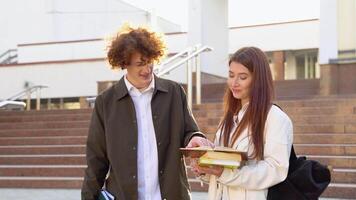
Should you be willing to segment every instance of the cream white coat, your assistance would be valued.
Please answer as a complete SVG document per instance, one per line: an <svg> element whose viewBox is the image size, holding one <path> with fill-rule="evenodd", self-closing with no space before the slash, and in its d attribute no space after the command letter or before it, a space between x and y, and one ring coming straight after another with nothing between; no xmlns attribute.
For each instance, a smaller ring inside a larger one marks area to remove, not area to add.
<svg viewBox="0 0 356 200"><path fill-rule="evenodd" d="M268 114L265 127L264 152L264 159L259 161L253 159L249 159L246 165L240 168L234 170L225 168L220 177L212 175L209 177L203 177L209 179L209 200L265 200L268 192L268 188L285 180L288 172L289 162L289 158L293 141L293 126L289 117L280 109L276 106L273 105ZM253 148L247 129L245 129L233 145L233 148L243 151L247 151L249 156L252 156ZM240 122L247 108L248 104L246 104L234 119ZM217 130L215 144L220 146L219 141L221 130ZM234 131L238 125L236 122L232 131Z"/></svg>

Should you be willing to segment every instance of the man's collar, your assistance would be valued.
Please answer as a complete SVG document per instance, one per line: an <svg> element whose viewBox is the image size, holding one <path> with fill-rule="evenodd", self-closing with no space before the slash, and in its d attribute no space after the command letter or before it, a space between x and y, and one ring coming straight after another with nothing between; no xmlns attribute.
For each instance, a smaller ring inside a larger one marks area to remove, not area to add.
<svg viewBox="0 0 356 200"><path fill-rule="evenodd" d="M116 99L119 100L129 94L128 92L128 88L125 83L125 78L124 75L114 87L116 96ZM157 92L158 91L164 92L168 92L168 85L163 82L165 81L159 78L155 75L154 76L154 83L153 81L154 86L154 90L153 94L154 96Z"/></svg>
<svg viewBox="0 0 356 200"><path fill-rule="evenodd" d="M140 90L134 86L127 78L127 75L124 75L124 81L128 91L130 92L131 90L136 89L138 91ZM155 80L153 75L152 74L152 79L149 85L143 92L147 91L148 90L154 90L155 86Z"/></svg>

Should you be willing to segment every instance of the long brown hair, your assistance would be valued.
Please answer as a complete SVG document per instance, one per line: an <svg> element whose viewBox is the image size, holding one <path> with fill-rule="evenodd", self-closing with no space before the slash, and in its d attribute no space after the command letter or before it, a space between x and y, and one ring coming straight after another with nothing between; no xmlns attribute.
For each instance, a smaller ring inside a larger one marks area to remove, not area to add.
<svg viewBox="0 0 356 200"><path fill-rule="evenodd" d="M263 159L263 146L264 130L268 112L271 106L274 95L274 90L272 76L267 57L259 48L253 47L244 47L235 52L229 59L229 65L233 62L239 63L246 67L252 73L252 82L250 90L249 104L244 116L233 134L230 142L230 136L233 126L233 116L237 114L242 108L241 101L238 99L234 98L229 86L227 86L224 97L224 115L219 127L222 131L222 136L220 136L220 142L222 138L224 146L232 146L244 129L248 128L250 135L251 133L252 144L254 145L254 149L252 157L258 159Z"/></svg>

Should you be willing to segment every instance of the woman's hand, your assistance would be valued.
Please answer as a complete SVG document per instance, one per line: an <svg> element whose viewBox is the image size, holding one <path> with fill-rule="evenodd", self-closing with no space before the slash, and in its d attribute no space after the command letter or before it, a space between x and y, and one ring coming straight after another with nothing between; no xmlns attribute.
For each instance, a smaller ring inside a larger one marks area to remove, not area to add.
<svg viewBox="0 0 356 200"><path fill-rule="evenodd" d="M199 167L198 161L199 160L195 158L190 160L190 165L193 172L196 176L199 176L207 174L215 175L215 176L219 177L222 173L224 169L223 167L214 165L200 166Z"/></svg>

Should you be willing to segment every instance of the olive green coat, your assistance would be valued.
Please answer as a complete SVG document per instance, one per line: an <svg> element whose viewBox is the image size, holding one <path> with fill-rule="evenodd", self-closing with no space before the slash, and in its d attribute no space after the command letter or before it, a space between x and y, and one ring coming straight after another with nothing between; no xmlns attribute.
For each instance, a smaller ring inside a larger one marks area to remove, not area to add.
<svg viewBox="0 0 356 200"><path fill-rule="evenodd" d="M116 197L115 200L128 200L137 199L138 195L137 187L138 183L137 178L137 158L138 130L134 104L128 92L123 77L119 82L101 94L97 97L90 125L86 153L88 166L86 170L82 190L82 200L96 200L100 190L104 184L107 190ZM156 137L158 156L159 181L162 199L175 200L183 200L190 199L189 188L183 158L178 148L186 146L193 135L205 136L199 132L198 127L187 104L185 92L181 86L174 82L155 77L155 87L151 102L152 116Z"/></svg>

